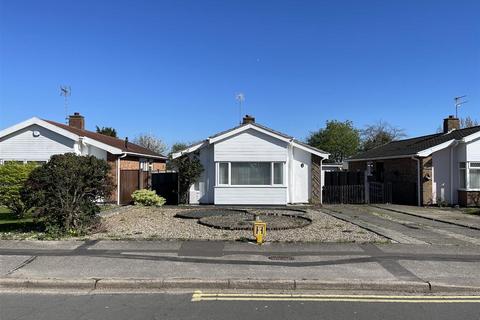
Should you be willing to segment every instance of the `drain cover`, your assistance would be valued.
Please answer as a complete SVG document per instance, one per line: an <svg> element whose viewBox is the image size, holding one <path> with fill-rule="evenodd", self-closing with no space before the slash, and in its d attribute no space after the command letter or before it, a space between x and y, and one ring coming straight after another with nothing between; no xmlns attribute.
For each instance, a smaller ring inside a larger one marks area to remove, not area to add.
<svg viewBox="0 0 480 320"><path fill-rule="evenodd" d="M268 258L269 260L282 261L290 261L294 260L294 257L290 256L269 256Z"/></svg>

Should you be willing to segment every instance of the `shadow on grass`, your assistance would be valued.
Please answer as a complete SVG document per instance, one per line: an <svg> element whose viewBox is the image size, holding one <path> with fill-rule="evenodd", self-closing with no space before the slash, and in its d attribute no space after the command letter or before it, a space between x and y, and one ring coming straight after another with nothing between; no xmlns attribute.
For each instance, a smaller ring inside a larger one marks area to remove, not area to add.
<svg viewBox="0 0 480 320"><path fill-rule="evenodd" d="M43 222L30 216L27 216L20 219L4 208L0 208L0 232L20 232L24 233L31 232L43 232L45 229Z"/></svg>

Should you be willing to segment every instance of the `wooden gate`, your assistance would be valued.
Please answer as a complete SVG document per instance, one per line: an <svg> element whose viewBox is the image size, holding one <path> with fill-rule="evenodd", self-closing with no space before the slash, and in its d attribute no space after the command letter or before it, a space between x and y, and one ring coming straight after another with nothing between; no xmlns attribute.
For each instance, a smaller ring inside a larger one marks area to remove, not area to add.
<svg viewBox="0 0 480 320"><path fill-rule="evenodd" d="M325 184L323 188L323 203L328 204L361 204L365 203L365 195L364 172L332 171L334 172L325 172Z"/></svg>
<svg viewBox="0 0 480 320"><path fill-rule="evenodd" d="M131 194L140 188L140 170L120 170L120 204L124 205L129 204L132 202Z"/></svg>

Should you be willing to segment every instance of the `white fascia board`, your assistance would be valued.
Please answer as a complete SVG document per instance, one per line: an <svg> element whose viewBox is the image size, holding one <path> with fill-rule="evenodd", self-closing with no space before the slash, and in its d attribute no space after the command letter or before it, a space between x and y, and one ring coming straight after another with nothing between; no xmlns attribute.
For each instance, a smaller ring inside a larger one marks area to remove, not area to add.
<svg viewBox="0 0 480 320"><path fill-rule="evenodd" d="M264 129L251 124L246 125L233 130L225 133L225 134L220 135L213 138L209 138L209 142L211 143L215 143L242 132L247 130L249 129L253 129L257 131L273 137L285 142L290 142L291 140L280 135L276 134Z"/></svg>
<svg viewBox="0 0 480 320"><path fill-rule="evenodd" d="M162 159L164 160L168 158L164 156L158 156L146 154L139 153L129 152L122 151L123 154L138 156L141 156L147 158Z"/></svg>
<svg viewBox="0 0 480 320"><path fill-rule="evenodd" d="M421 157L425 157L429 156L433 153L441 150L446 148L450 146L454 143L455 139L453 139L435 146L434 147L423 150L417 153L417 156Z"/></svg>
<svg viewBox="0 0 480 320"><path fill-rule="evenodd" d="M477 139L480 138L480 131L475 133L474 133L463 138L462 141L463 142L467 143Z"/></svg>
<svg viewBox="0 0 480 320"><path fill-rule="evenodd" d="M308 147L298 143L296 141L292 141L292 145L297 148L303 150L321 157L325 159L328 159L330 154L328 153L324 153L314 149Z"/></svg>
<svg viewBox="0 0 480 320"><path fill-rule="evenodd" d="M175 159L181 156L195 151L203 147L204 146L209 144L208 141L203 141L199 143L189 147L189 148L183 150L172 154L172 159Z"/></svg>
<svg viewBox="0 0 480 320"><path fill-rule="evenodd" d="M394 159L411 158L417 156L417 154L412 154L410 155L393 156L385 157L375 157L369 158L351 159L347 159L344 161L349 162L353 162L366 161L377 160L390 159Z"/></svg>
<svg viewBox="0 0 480 320"><path fill-rule="evenodd" d="M37 125L45 128L49 130L71 139L78 142L79 136L69 131L63 129L36 117L33 117L29 119L0 131L0 138L11 134L32 125Z"/></svg>
<svg viewBox="0 0 480 320"><path fill-rule="evenodd" d="M126 153L121 150L121 149L113 147L109 145L87 137L81 137L81 140L85 143L96 147L106 151L113 154L119 154Z"/></svg>

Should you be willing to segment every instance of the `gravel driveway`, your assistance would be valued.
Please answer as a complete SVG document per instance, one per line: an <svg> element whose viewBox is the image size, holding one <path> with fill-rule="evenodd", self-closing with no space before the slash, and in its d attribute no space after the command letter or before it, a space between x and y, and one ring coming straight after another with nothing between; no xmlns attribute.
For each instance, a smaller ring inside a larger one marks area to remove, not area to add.
<svg viewBox="0 0 480 320"><path fill-rule="evenodd" d="M235 231L215 229L198 224L198 219L185 219L174 217L176 213L186 209L169 207L157 208L133 206L115 215L108 216L103 218L105 232L93 234L90 238L99 239L168 239L185 240L189 239L208 240L253 240L252 232L241 230ZM316 242L387 242L387 239L356 226L324 214L317 210L308 210L307 214L313 220L311 224L305 228L267 232L267 241L293 241Z"/></svg>

